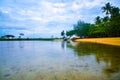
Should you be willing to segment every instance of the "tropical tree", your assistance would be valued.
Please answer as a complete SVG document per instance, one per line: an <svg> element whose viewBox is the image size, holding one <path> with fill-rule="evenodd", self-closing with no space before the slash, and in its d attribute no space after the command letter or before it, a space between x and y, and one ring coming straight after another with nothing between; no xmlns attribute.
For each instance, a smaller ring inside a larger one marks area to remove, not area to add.
<svg viewBox="0 0 120 80"><path fill-rule="evenodd" d="M106 16L102 19L103 22L107 22L111 19L107 16Z"/></svg>
<svg viewBox="0 0 120 80"><path fill-rule="evenodd" d="M65 34L64 29L61 33L61 37L62 35L64 39L65 38Z"/></svg>
<svg viewBox="0 0 120 80"><path fill-rule="evenodd" d="M8 35L10 34L3 36L8 39L12 39L16 36L12 35Z"/></svg>
<svg viewBox="0 0 120 80"><path fill-rule="evenodd" d="M113 7L111 10L111 18L115 18L115 17L119 16L120 12L120 9L117 7Z"/></svg>
<svg viewBox="0 0 120 80"><path fill-rule="evenodd" d="M67 31L67 35L72 35L72 31L74 31L76 35L81 36L96 37L120 37L120 9L117 7L113 6L108 2L109 3L105 4L106 5L102 7L103 12L107 15L102 18L99 16L98 15L95 19L95 24L92 24L86 23L80 20L77 22L78 23L74 25L74 29L69 31Z"/></svg>
<svg viewBox="0 0 120 80"><path fill-rule="evenodd" d="M101 22L101 20L100 16L97 16L95 19L95 23L98 24L102 23Z"/></svg>
<svg viewBox="0 0 120 80"><path fill-rule="evenodd" d="M19 38L20 38L25 35L22 33L18 34L20 35Z"/></svg>
<svg viewBox="0 0 120 80"><path fill-rule="evenodd" d="M110 12L111 14L111 9L112 7L110 3L109 2L105 4L106 5L102 7L103 12L105 12L105 14L109 16Z"/></svg>
<svg viewBox="0 0 120 80"><path fill-rule="evenodd" d="M78 21L76 25L74 25L74 29L75 33L77 36L86 37L88 36L88 32L91 25L92 24L86 23L85 23L82 21Z"/></svg>
<svg viewBox="0 0 120 80"><path fill-rule="evenodd" d="M80 20L76 23L78 24L74 24L74 29L76 33L76 35L81 36L82 36L82 29L84 26L84 22Z"/></svg>
<svg viewBox="0 0 120 80"><path fill-rule="evenodd" d="M75 34L75 30L71 30L69 31L68 32L67 30L66 35L70 37Z"/></svg>

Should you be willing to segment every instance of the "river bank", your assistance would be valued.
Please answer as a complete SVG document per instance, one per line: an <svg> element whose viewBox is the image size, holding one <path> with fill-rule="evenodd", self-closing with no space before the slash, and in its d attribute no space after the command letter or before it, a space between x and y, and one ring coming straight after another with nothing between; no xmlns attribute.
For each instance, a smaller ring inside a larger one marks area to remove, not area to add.
<svg viewBox="0 0 120 80"><path fill-rule="evenodd" d="M120 37L114 37L112 38L90 38L80 39L76 39L75 42L89 42L96 43L105 44L109 45L120 46Z"/></svg>

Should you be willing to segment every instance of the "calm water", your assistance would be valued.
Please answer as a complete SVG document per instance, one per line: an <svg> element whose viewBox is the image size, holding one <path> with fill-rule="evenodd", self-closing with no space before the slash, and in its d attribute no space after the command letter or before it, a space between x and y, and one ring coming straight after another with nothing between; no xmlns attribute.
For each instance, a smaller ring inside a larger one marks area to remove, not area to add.
<svg viewBox="0 0 120 80"><path fill-rule="evenodd" d="M97 44L89 43L71 43L61 42L43 41L1 41L0 44L0 80L120 80L120 47L110 46Z"/></svg>

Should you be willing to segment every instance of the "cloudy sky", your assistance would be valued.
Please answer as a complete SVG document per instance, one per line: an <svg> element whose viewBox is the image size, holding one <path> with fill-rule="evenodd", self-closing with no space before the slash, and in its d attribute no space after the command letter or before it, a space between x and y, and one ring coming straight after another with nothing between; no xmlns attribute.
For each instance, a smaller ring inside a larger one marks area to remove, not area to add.
<svg viewBox="0 0 120 80"><path fill-rule="evenodd" d="M69 30L73 28L73 24L75 24L78 20L82 20L86 22L93 23L96 16L103 16L101 9L102 5L103 7L105 3L109 2L113 5L119 7L120 7L120 1L118 0L0 0L0 36L7 34L14 34L17 38L19 35L19 33L24 33L25 35L25 37L51 37L52 35L55 37L60 37L60 32L63 30Z"/></svg>

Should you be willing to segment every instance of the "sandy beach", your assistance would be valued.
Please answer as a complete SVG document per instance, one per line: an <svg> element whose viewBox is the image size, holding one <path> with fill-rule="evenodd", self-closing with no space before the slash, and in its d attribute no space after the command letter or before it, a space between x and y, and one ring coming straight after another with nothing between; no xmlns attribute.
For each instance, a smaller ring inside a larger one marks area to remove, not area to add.
<svg viewBox="0 0 120 80"><path fill-rule="evenodd" d="M120 46L120 37L115 37L111 38L90 38L80 39L76 39L75 42L91 42L98 43L111 45Z"/></svg>

